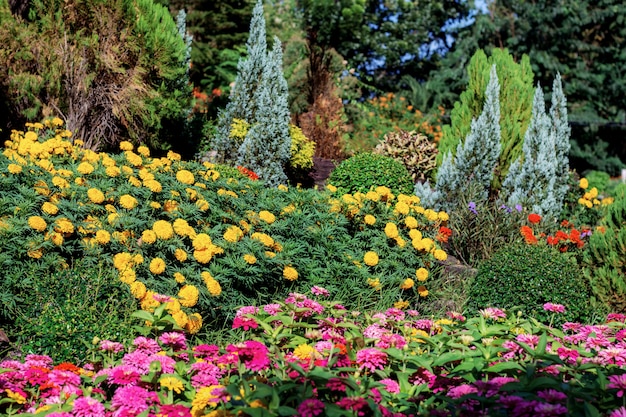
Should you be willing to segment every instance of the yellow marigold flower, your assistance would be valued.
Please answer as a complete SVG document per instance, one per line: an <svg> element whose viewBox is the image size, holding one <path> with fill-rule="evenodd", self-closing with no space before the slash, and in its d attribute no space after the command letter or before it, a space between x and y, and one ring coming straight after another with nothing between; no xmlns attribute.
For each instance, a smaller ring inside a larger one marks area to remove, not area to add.
<svg viewBox="0 0 626 417"><path fill-rule="evenodd" d="M337 191L337 187L334 186L330 184L327 184L326 187L326 189L332 193L336 192Z"/></svg>
<svg viewBox="0 0 626 417"><path fill-rule="evenodd" d="M131 254L126 252L121 252L123 253L118 253L113 256L113 263L115 268L119 270L123 270L131 266L132 266L133 258Z"/></svg>
<svg viewBox="0 0 626 417"><path fill-rule="evenodd" d="M429 293L425 286L419 286L418 289L418 294L422 297L427 297Z"/></svg>
<svg viewBox="0 0 626 417"><path fill-rule="evenodd" d="M367 284L371 287L378 291L380 290L382 286L381 287L380 279L378 278L370 278L367 280Z"/></svg>
<svg viewBox="0 0 626 417"><path fill-rule="evenodd" d="M150 312L154 312L155 308L159 306L160 304L153 296L157 294L155 292L151 290L147 290L146 293L142 299L140 305L142 310L148 311Z"/></svg>
<svg viewBox="0 0 626 417"><path fill-rule="evenodd" d="M174 253L175 258L180 262L184 262L187 260L188 256L187 252L184 250L180 248L177 248Z"/></svg>
<svg viewBox="0 0 626 417"><path fill-rule="evenodd" d="M149 157L150 155L150 151L148 147L142 145L137 148L137 153L138 153L144 157Z"/></svg>
<svg viewBox="0 0 626 417"><path fill-rule="evenodd" d="M434 258L440 261L444 261L447 259L447 255L446 252L440 249L436 249L434 252Z"/></svg>
<svg viewBox="0 0 626 417"><path fill-rule="evenodd" d="M76 179L75 177L74 183L80 186L82 186L86 184L86 180L82 177L77 177Z"/></svg>
<svg viewBox="0 0 626 417"><path fill-rule="evenodd" d="M580 179L579 183L579 187L583 189L587 189L589 185L589 184L587 179L583 177L583 178Z"/></svg>
<svg viewBox="0 0 626 417"><path fill-rule="evenodd" d="M373 251L369 251L365 253L363 260L366 265L371 266L376 266L379 262L379 258L377 253Z"/></svg>
<svg viewBox="0 0 626 417"><path fill-rule="evenodd" d="M41 217L39 216L30 216L28 220L28 225L33 229L40 232L45 230L47 228L47 224L45 220Z"/></svg>
<svg viewBox="0 0 626 417"><path fill-rule="evenodd" d="M166 265L164 260L160 258L156 257L157 258L152 259L149 266L150 272L156 275L162 274L165 271Z"/></svg>
<svg viewBox="0 0 626 417"><path fill-rule="evenodd" d="M8 164L7 169L9 173L13 174L17 174L21 172L22 172L22 166L17 164Z"/></svg>
<svg viewBox="0 0 626 417"><path fill-rule="evenodd" d="M105 172L107 176L114 178L114 177L118 177L121 173L121 169L115 166L109 166L105 168Z"/></svg>
<svg viewBox="0 0 626 417"><path fill-rule="evenodd" d="M42 206L42 211L45 211L43 212L50 215L54 215L58 213L58 208L56 205L49 202L44 202Z"/></svg>
<svg viewBox="0 0 626 417"><path fill-rule="evenodd" d="M119 218L120 217L118 213L111 213L107 216L107 220L109 224L113 225Z"/></svg>
<svg viewBox="0 0 626 417"><path fill-rule="evenodd" d="M119 144L119 146L120 150L125 151L132 151L134 148L133 144L131 142L127 141L121 141Z"/></svg>
<svg viewBox="0 0 626 417"><path fill-rule="evenodd" d="M437 215L439 220L442 221L447 221L449 220L449 216L446 212L442 211L440 211Z"/></svg>
<svg viewBox="0 0 626 417"><path fill-rule="evenodd" d="M411 216L407 216L404 221L406 227L407 227L410 229L414 229L418 227L418 223L415 217Z"/></svg>
<svg viewBox="0 0 626 417"><path fill-rule="evenodd" d="M393 239L399 236L398 229L396 224L392 222L388 222L386 225L384 230L386 235L389 239Z"/></svg>
<svg viewBox="0 0 626 417"><path fill-rule="evenodd" d="M590 191L589 192L589 199L591 200L597 198L598 194L598 189L596 187L592 187Z"/></svg>
<svg viewBox="0 0 626 417"><path fill-rule="evenodd" d="M185 328L189 334L195 334L201 329L202 325L202 318L200 314L198 313L194 313L190 315L189 314L187 325L186 323Z"/></svg>
<svg viewBox="0 0 626 417"><path fill-rule="evenodd" d="M170 223L164 220L158 220L153 224L152 229L158 238L163 240L167 240L173 237L174 233L174 229Z"/></svg>
<svg viewBox="0 0 626 417"><path fill-rule="evenodd" d="M65 218L61 218L56 220L55 225L55 231L65 234L70 234L74 232L74 226L69 219Z"/></svg>
<svg viewBox="0 0 626 417"><path fill-rule="evenodd" d="M394 212L404 215L406 215L408 214L410 209L409 205L405 202L403 201L401 201L397 203L395 207Z"/></svg>
<svg viewBox="0 0 626 417"><path fill-rule="evenodd" d="M153 179L149 179L151 180L145 180L144 182L144 186L149 189L153 192L158 193L162 191L162 187L161 183Z"/></svg>
<svg viewBox="0 0 626 417"><path fill-rule="evenodd" d="M132 195L125 194L120 197L120 205L124 208L128 210L130 210L134 208L138 205L138 200L131 196Z"/></svg>
<svg viewBox="0 0 626 417"><path fill-rule="evenodd" d="M110 213L115 213L117 210L114 205L110 204L106 204L105 206L105 210Z"/></svg>
<svg viewBox="0 0 626 417"><path fill-rule="evenodd" d="M607 206L613 204L614 200L614 198L612 197L604 197L606 198L602 199L602 204L603 206Z"/></svg>
<svg viewBox="0 0 626 417"><path fill-rule="evenodd" d="M63 244L64 238L62 234L56 232L51 234L50 238L54 245L55 244L56 246L60 246Z"/></svg>
<svg viewBox="0 0 626 417"><path fill-rule="evenodd" d="M173 315L174 314L180 311L181 311L181 304L178 300L174 299L171 299L171 300L165 303L165 308L168 313Z"/></svg>
<svg viewBox="0 0 626 417"><path fill-rule="evenodd" d="M187 236L193 233L193 228L191 228L186 220L179 218L173 222L173 229L176 234L180 236Z"/></svg>
<svg viewBox="0 0 626 417"><path fill-rule="evenodd" d="M56 176L52 178L52 184L60 188L67 188L70 186L69 182L65 179L61 177L57 176Z"/></svg>
<svg viewBox="0 0 626 417"><path fill-rule="evenodd" d="M179 272L175 272L173 275L174 278L176 282L180 284L185 282L186 280L186 279L183 274Z"/></svg>
<svg viewBox="0 0 626 417"><path fill-rule="evenodd" d="M397 245L402 248L406 246L406 241L400 236L397 237L393 239L395 240Z"/></svg>
<svg viewBox="0 0 626 417"><path fill-rule="evenodd" d="M411 304L407 301L405 301L401 300L393 304L393 307L397 309L405 309Z"/></svg>
<svg viewBox="0 0 626 417"><path fill-rule="evenodd" d="M93 172L95 168L94 167L94 166L87 162L82 162L78 165L77 170L78 172L84 175L87 175Z"/></svg>
<svg viewBox="0 0 626 417"><path fill-rule="evenodd" d="M149 204L151 208L156 209L160 209L162 207L160 203L155 201L151 201L153 202L149 202L151 203Z"/></svg>
<svg viewBox="0 0 626 417"><path fill-rule="evenodd" d="M29 250L27 251L27 255L31 258L35 259L39 259L43 256L43 252L42 249L39 249L35 250Z"/></svg>
<svg viewBox="0 0 626 417"><path fill-rule="evenodd" d="M250 254L245 254L243 257L246 262L251 265L256 263L257 262L257 258L254 255Z"/></svg>
<svg viewBox="0 0 626 417"><path fill-rule="evenodd" d="M364 216L364 222L368 225L373 225L376 223L376 219L373 215L369 214L368 214Z"/></svg>
<svg viewBox="0 0 626 417"><path fill-rule="evenodd" d="M204 233L200 233L192 240L192 244L194 248L194 249L198 250L207 249L212 243L210 236Z"/></svg>
<svg viewBox="0 0 626 417"><path fill-rule="evenodd" d="M290 281L294 281L298 279L298 273L296 269L290 266L285 266L283 270L283 277L288 280Z"/></svg>
<svg viewBox="0 0 626 417"><path fill-rule="evenodd" d="M271 251L265 251L265 255L269 258L274 258L276 255L276 253Z"/></svg>
<svg viewBox="0 0 626 417"><path fill-rule="evenodd" d="M177 153L172 151L168 151L167 156L166 154L167 159L171 160L172 161L180 161L181 159L181 155Z"/></svg>
<svg viewBox="0 0 626 417"><path fill-rule="evenodd" d="M137 178L133 176L131 176L128 178L128 182L135 187L139 187L142 185L141 181Z"/></svg>
<svg viewBox="0 0 626 417"><path fill-rule="evenodd" d="M134 173L133 168L126 165L122 165L121 168L122 173L123 173L128 176L132 175Z"/></svg>
<svg viewBox="0 0 626 417"><path fill-rule="evenodd" d="M195 181L194 175L189 171L188 170L182 169L183 170L179 170L176 174L176 180L180 182L187 185L192 185Z"/></svg>
<svg viewBox="0 0 626 417"><path fill-rule="evenodd" d="M105 230L101 229L96 232L95 239L99 244L104 244L102 245L109 243L111 239L111 236L109 232Z"/></svg>
<svg viewBox="0 0 626 417"><path fill-rule="evenodd" d="M229 242L234 243L240 240L243 236L243 232L239 227L232 225L227 228L228 229L224 232L223 236L225 240Z"/></svg>
<svg viewBox="0 0 626 417"><path fill-rule="evenodd" d="M184 328L186 327L189 321L189 317L188 316L184 311L180 310L179 311L172 313L172 317L176 323L179 327Z"/></svg>
<svg viewBox="0 0 626 417"><path fill-rule="evenodd" d="M98 189L94 188L90 188L87 192L87 195L90 201L96 204L99 204L103 202L105 198L104 193Z"/></svg>
<svg viewBox="0 0 626 417"><path fill-rule="evenodd" d="M407 278L401 283L400 288L404 290L407 290L413 288L414 284L415 284L413 279L409 278Z"/></svg>
<svg viewBox="0 0 626 417"><path fill-rule="evenodd" d="M126 151L125 153L125 157L128 162L132 165L136 167L139 167L143 164L143 160L141 156L131 151Z"/></svg>
<svg viewBox="0 0 626 417"><path fill-rule="evenodd" d="M274 239L265 233L256 232L251 235L252 240L253 239L254 239L258 240L263 243L266 247L272 247L274 244Z"/></svg>
<svg viewBox="0 0 626 417"><path fill-rule="evenodd" d="M126 269L120 271L119 274L119 280L129 285L136 281L136 273L134 269L130 268L126 268Z"/></svg>
<svg viewBox="0 0 626 417"><path fill-rule="evenodd" d="M209 204L206 200L202 199L198 199L195 204L200 209L198 210L204 211L208 210L209 206Z"/></svg>
<svg viewBox="0 0 626 417"><path fill-rule="evenodd" d="M213 296L216 297L220 295L222 291L221 287L218 281L213 278L210 273L205 271L201 273L201 275L209 293Z"/></svg>
<svg viewBox="0 0 626 417"><path fill-rule="evenodd" d="M393 199L394 197L389 188L384 186L379 186L375 188L375 190L381 197L387 201Z"/></svg>
<svg viewBox="0 0 626 417"><path fill-rule="evenodd" d="M421 240L423 248L423 250L428 251L434 246L434 242L432 239L428 238L425 238Z"/></svg>
<svg viewBox="0 0 626 417"><path fill-rule="evenodd" d="M179 300L181 305L185 307L192 307L196 305L198 301L199 295L199 290L195 286L191 285L185 285L179 290L178 294Z"/></svg>
<svg viewBox="0 0 626 417"><path fill-rule="evenodd" d="M135 281L130 284L130 289L131 293L135 298L140 300L141 299L145 296L147 290L145 284L139 281Z"/></svg>
<svg viewBox="0 0 626 417"><path fill-rule="evenodd" d="M431 209L427 209L423 214L429 221L435 221L438 219L438 215L435 211Z"/></svg>
<svg viewBox="0 0 626 417"><path fill-rule="evenodd" d="M422 239L422 232L416 229L413 229L409 231L409 237L413 240L418 240L418 241Z"/></svg>
<svg viewBox="0 0 626 417"><path fill-rule="evenodd" d="M142 233L141 239L142 243L152 244L156 241L157 237L156 233L152 230L148 229L149 230L144 230Z"/></svg>
<svg viewBox="0 0 626 417"><path fill-rule="evenodd" d="M182 393L184 390L184 384L179 378L172 376L163 375L159 381L161 388L164 388L168 390L173 391L178 394Z"/></svg>
<svg viewBox="0 0 626 417"><path fill-rule="evenodd" d="M265 222L269 224L272 224L276 219L275 215L268 211L264 210L263 210L259 212L259 218Z"/></svg>
<svg viewBox="0 0 626 417"><path fill-rule="evenodd" d="M429 275L429 271L424 268L420 268L416 270L416 276L417 280L421 282L426 281Z"/></svg>
<svg viewBox="0 0 626 417"><path fill-rule="evenodd" d="M294 349L293 356L303 361L312 360L312 359L321 358L320 354L314 347L307 344L300 344Z"/></svg>

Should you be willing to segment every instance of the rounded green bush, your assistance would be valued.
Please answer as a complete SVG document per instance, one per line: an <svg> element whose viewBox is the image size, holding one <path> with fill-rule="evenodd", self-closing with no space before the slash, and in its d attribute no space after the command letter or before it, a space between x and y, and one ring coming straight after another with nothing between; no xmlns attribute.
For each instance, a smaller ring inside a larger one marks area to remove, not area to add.
<svg viewBox="0 0 626 417"><path fill-rule="evenodd" d="M591 295L590 289L575 258L568 256L549 246L541 245L529 245L521 243L506 246L478 266L478 272L470 286L466 308L468 315L486 307L496 307L506 309L517 307L521 308L524 314L533 317L545 323L549 322L553 313L544 311L543 306L547 302L564 305L566 309L565 313L557 315L553 321L555 325L570 321L588 322L592 318Z"/></svg>
<svg viewBox="0 0 626 417"><path fill-rule="evenodd" d="M378 186L386 186L395 194L405 194L409 195L413 193L414 184L411 175L403 164L388 156L369 153L361 153L347 159L338 165L332 172L329 178L329 183L338 188L339 192L344 193L367 192Z"/></svg>

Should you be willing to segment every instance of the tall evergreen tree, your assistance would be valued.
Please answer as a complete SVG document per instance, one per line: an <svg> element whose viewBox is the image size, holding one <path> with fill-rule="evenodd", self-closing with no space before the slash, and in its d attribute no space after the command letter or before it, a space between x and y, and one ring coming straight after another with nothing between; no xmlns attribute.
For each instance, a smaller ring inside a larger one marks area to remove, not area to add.
<svg viewBox="0 0 626 417"><path fill-rule="evenodd" d="M555 194L557 201L563 202L569 188L568 182L569 176L569 158L571 131L568 118L567 105L567 101L562 88L561 76L558 72L553 82L552 96L550 114L553 129L555 134L556 166L555 173L556 177Z"/></svg>

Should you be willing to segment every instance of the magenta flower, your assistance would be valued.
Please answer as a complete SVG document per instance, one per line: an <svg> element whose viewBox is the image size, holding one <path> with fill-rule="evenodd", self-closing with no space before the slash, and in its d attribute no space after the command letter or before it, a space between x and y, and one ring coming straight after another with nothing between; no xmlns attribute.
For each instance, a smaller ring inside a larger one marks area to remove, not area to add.
<svg viewBox="0 0 626 417"><path fill-rule="evenodd" d="M268 304L263 307L263 310L268 314L272 316L274 316L281 312L281 305L276 303L272 303L274 304Z"/></svg>
<svg viewBox="0 0 626 417"><path fill-rule="evenodd" d="M385 313L386 317L393 320L398 321L404 320L405 316L405 312L401 310L396 308L389 308Z"/></svg>
<svg viewBox="0 0 626 417"><path fill-rule="evenodd" d="M465 322L466 318L465 316L464 316L460 313L453 311L448 311L446 314L449 318L453 320L457 320L461 322Z"/></svg>
<svg viewBox="0 0 626 417"><path fill-rule="evenodd" d="M314 398L305 399L299 406L297 410L300 417L314 417L319 415L323 413L325 406L323 402L318 399Z"/></svg>
<svg viewBox="0 0 626 417"><path fill-rule="evenodd" d="M626 314L618 313L609 313L607 316L607 322L615 321L622 322L626 322Z"/></svg>
<svg viewBox="0 0 626 417"><path fill-rule="evenodd" d="M49 373L48 377L50 382L60 387L69 386L76 386L80 385L81 381L80 377L73 372L69 371L59 370L55 369Z"/></svg>
<svg viewBox="0 0 626 417"><path fill-rule="evenodd" d="M379 382L384 385L386 391L393 394L399 394L400 392L400 387L398 382L394 380L387 378L380 380Z"/></svg>
<svg viewBox="0 0 626 417"><path fill-rule="evenodd" d="M25 357L24 366L27 367L38 366L44 368L48 368L52 366L53 361L48 355L42 355L30 354ZM20 366L21 368L21 363Z"/></svg>
<svg viewBox="0 0 626 417"><path fill-rule="evenodd" d="M478 389L476 387L469 384L461 384L463 385L456 386L449 389L446 395L451 398L456 399L460 398L465 395L473 394L478 392Z"/></svg>
<svg viewBox="0 0 626 417"><path fill-rule="evenodd" d="M232 328L235 329L239 328L243 328L244 331L248 331L250 328L254 329L258 328L258 324L255 318L251 317L238 317L236 316L233 320Z"/></svg>
<svg viewBox="0 0 626 417"><path fill-rule="evenodd" d="M494 308L490 307L482 310L479 310L479 312L484 318L489 319L497 320L502 318L503 319L507 318L506 317L506 313L502 310L498 308Z"/></svg>
<svg viewBox="0 0 626 417"><path fill-rule="evenodd" d="M317 286L313 286L311 289L312 294L320 296L324 296L326 297L330 295L329 291L326 289L322 287Z"/></svg>
<svg viewBox="0 0 626 417"><path fill-rule="evenodd" d="M161 417L192 417L190 410L186 407L182 405L177 404L175 405L162 405L157 415Z"/></svg>
<svg viewBox="0 0 626 417"><path fill-rule="evenodd" d="M136 385L140 379L140 375L137 369L131 366L127 365L120 365L113 368L109 371L109 375L108 379L110 383L121 385Z"/></svg>
<svg viewBox="0 0 626 417"><path fill-rule="evenodd" d="M538 396L547 402L552 403L561 403L567 401L567 396L565 393L551 389L547 389L537 393Z"/></svg>
<svg viewBox="0 0 626 417"><path fill-rule="evenodd" d="M612 375L608 377L610 382L606 387L612 389L617 389L617 397L621 398L626 390L626 374L622 374L618 375Z"/></svg>
<svg viewBox="0 0 626 417"><path fill-rule="evenodd" d="M186 340L184 333L178 332L165 332L159 337L159 341L165 345L170 346L175 350L182 350L187 349Z"/></svg>
<svg viewBox="0 0 626 417"><path fill-rule="evenodd" d="M382 349L387 349L391 347L394 347L398 349L402 349L407 343L404 337L398 334L392 333L385 333L375 342L375 346Z"/></svg>
<svg viewBox="0 0 626 417"><path fill-rule="evenodd" d="M568 408L560 404L554 404L548 403L536 402L533 415L538 416L544 416L548 417L557 416L566 416L568 413Z"/></svg>
<svg viewBox="0 0 626 417"><path fill-rule="evenodd" d="M124 346L120 343L107 340L102 340L100 343L100 350L107 352L118 353L124 350Z"/></svg>
<svg viewBox="0 0 626 417"><path fill-rule="evenodd" d="M154 392L150 392L143 388L135 386L125 386L117 389L113 397L111 404L112 408L118 410L117 415L124 415L124 413L132 415L138 414L144 411L154 404L158 403L158 395Z"/></svg>
<svg viewBox="0 0 626 417"><path fill-rule="evenodd" d="M360 367L361 369L365 368L371 371L375 371L377 369L383 369L387 361L387 354L375 348L366 348L357 352L356 357L356 362Z"/></svg>
<svg viewBox="0 0 626 417"><path fill-rule="evenodd" d="M211 360L219 354L219 347L216 345L203 344L193 347L194 356L206 360Z"/></svg>
<svg viewBox="0 0 626 417"><path fill-rule="evenodd" d="M542 306L544 310L556 313L564 313L565 311L565 306L560 304L546 303Z"/></svg>
<svg viewBox="0 0 626 417"><path fill-rule="evenodd" d="M569 349L565 347L560 347L557 349L557 353L560 359L569 364L573 364L577 362L577 360L580 355L580 353L575 349Z"/></svg>
<svg viewBox="0 0 626 417"><path fill-rule="evenodd" d="M356 415L361 416L368 414L366 412L371 410L366 399L359 397L345 397L336 402L336 405L343 409L353 411Z"/></svg>
<svg viewBox="0 0 626 417"><path fill-rule="evenodd" d="M141 336L134 339L133 343L136 347L136 351L140 351L147 354L152 354L160 351L161 349L157 341L146 337Z"/></svg>
<svg viewBox="0 0 626 417"><path fill-rule="evenodd" d="M79 397L74 401L73 408L73 415L76 417L105 417L105 409L104 405L97 400L91 397Z"/></svg>
<svg viewBox="0 0 626 417"><path fill-rule="evenodd" d="M259 371L265 369L269 366L270 362L268 355L269 351L267 347L262 343L256 341L248 340L241 344L227 346L226 351L236 355L243 364L251 371Z"/></svg>
<svg viewBox="0 0 626 417"><path fill-rule="evenodd" d="M195 362L191 367L192 372L196 373L191 377L192 386L197 389L204 386L218 385L220 379L223 375L225 371L214 363L201 361L203 362Z"/></svg>
<svg viewBox="0 0 626 417"><path fill-rule="evenodd" d="M608 347L608 348L599 352L598 355L604 365L614 364L615 365L622 366L626 364L626 349L615 347Z"/></svg>
<svg viewBox="0 0 626 417"><path fill-rule="evenodd" d="M626 417L626 407L621 407L617 409L613 411L612 411L609 417Z"/></svg>

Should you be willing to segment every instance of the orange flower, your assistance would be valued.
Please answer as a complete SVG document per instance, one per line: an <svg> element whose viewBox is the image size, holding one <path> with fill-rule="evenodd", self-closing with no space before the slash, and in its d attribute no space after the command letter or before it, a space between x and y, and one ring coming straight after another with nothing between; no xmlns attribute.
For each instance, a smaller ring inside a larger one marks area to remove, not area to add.
<svg viewBox="0 0 626 417"><path fill-rule="evenodd" d="M520 231L525 240L527 244L536 244L537 242L537 238L535 237L531 228L527 226L521 226Z"/></svg>
<svg viewBox="0 0 626 417"><path fill-rule="evenodd" d="M532 213L528 215L528 221L532 224L538 224L541 220L541 216L537 214L533 213Z"/></svg>

